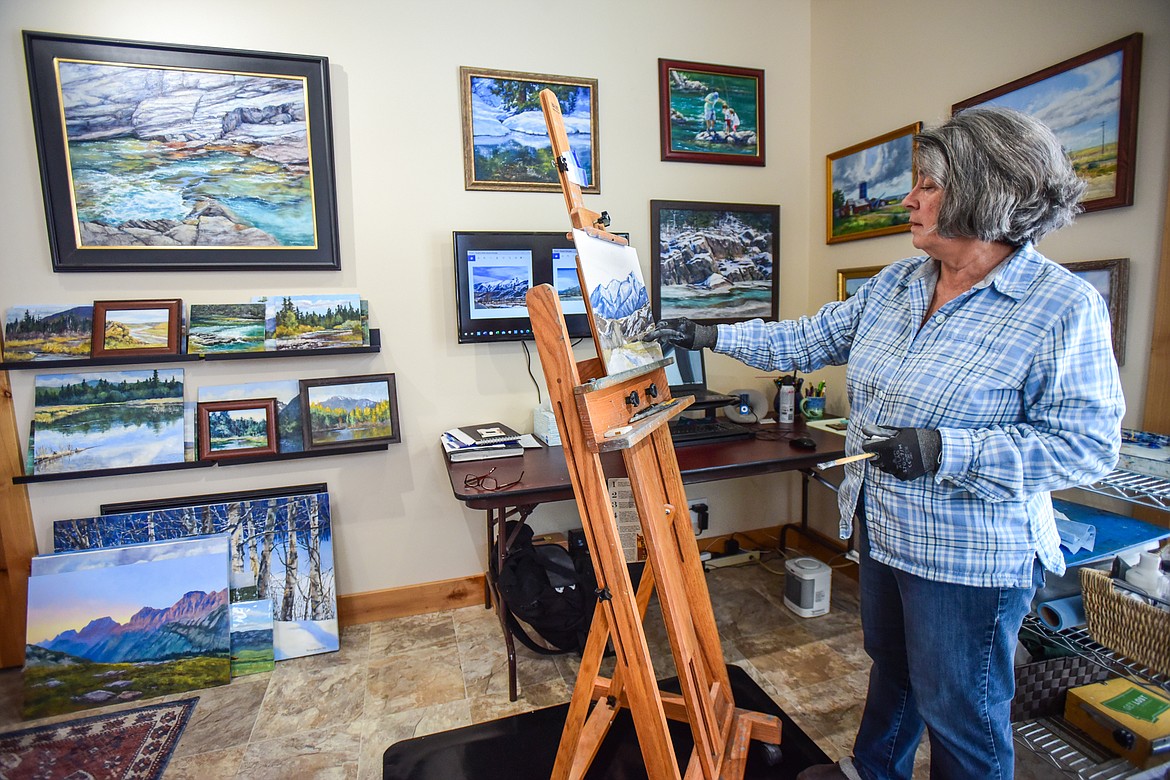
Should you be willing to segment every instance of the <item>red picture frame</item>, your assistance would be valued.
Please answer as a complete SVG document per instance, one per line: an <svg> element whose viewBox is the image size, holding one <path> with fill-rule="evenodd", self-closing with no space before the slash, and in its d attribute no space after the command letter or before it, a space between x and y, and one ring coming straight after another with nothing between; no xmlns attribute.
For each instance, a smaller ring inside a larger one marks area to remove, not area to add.
<svg viewBox="0 0 1170 780"><path fill-rule="evenodd" d="M200 460L221 460L276 455L278 443L277 428L277 403L275 398L262 398L208 402L199 402L198 407L198 448ZM233 445L233 442L259 442L245 445Z"/></svg>

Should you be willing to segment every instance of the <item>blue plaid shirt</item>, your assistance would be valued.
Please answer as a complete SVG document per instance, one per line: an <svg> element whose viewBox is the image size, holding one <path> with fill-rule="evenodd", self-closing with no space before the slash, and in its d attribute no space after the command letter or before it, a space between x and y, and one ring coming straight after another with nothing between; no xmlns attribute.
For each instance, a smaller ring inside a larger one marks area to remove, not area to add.
<svg viewBox="0 0 1170 780"><path fill-rule="evenodd" d="M941 462L936 472L904 483L863 461L847 465L839 493L842 539L852 534L852 521L863 484L872 558L930 580L986 587L1030 587L1034 558L1057 575L1065 571L1049 492L1088 483L1111 471L1117 461L1124 401L1111 345L1109 315L1103 299L1094 288L1026 244L968 291L945 304L923 325L937 278L937 263L926 256L906 259L886 267L848 300L826 304L816 315L792 321L719 325L717 350L761 369L811 371L822 366L846 364L850 414L845 446L848 454L861 453L863 424L939 429L942 439Z"/></svg>

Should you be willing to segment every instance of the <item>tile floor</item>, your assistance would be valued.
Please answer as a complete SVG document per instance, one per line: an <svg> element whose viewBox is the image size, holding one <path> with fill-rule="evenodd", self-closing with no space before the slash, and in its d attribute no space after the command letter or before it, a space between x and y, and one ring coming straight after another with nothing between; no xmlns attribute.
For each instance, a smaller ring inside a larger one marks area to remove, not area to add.
<svg viewBox="0 0 1170 780"><path fill-rule="evenodd" d="M495 613L477 606L461 609L344 628L340 652L280 662L272 673L236 679L229 685L197 692L200 701L164 776L169 780L223 778L381 778L381 753L398 740L481 722L569 700L577 667L576 656L541 657L518 645L520 698L508 702L506 654ZM781 560L713 571L707 577L727 661L742 666L833 759L849 754L865 694L869 661L861 648L856 582L845 576L833 576L831 613L817 618L801 619L782 605L783 577ZM20 670L0 671L0 732L53 721L20 722ZM676 676L660 615L653 602L645 624L659 678ZM927 777L928 745L919 750L916 777ZM111 707L86 711L89 715L121 708Z"/></svg>

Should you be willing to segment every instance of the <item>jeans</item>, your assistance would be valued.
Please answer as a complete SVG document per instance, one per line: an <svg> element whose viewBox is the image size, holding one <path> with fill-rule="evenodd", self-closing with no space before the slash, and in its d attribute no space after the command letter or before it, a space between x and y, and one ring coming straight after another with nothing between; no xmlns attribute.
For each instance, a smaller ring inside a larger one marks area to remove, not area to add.
<svg viewBox="0 0 1170 780"><path fill-rule="evenodd" d="M984 588L929 581L870 559L863 501L858 507L860 607L865 649L872 661L867 698L854 748L853 764L865 780L911 779L915 753L925 726L929 730L932 779L1010 780L1015 772L1010 710L1015 688L1013 658L1020 627L1030 605L1036 582L1031 588ZM1037 561L1034 580L1044 576Z"/></svg>

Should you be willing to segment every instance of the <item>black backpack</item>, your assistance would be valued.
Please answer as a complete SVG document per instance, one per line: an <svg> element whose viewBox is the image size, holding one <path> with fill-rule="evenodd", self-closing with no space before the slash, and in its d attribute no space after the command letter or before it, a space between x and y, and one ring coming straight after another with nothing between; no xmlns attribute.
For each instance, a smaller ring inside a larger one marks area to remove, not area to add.
<svg viewBox="0 0 1170 780"><path fill-rule="evenodd" d="M584 648L597 600L595 575L587 549L573 554L558 544L532 545L533 530L525 524L509 520L503 540L511 539L497 581L499 590L508 608L505 612L506 624L515 637L535 652L545 654L581 653ZM536 641L527 632L520 621L532 628L551 648Z"/></svg>

